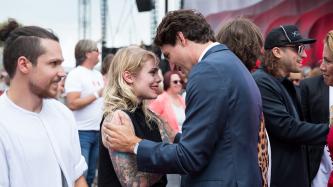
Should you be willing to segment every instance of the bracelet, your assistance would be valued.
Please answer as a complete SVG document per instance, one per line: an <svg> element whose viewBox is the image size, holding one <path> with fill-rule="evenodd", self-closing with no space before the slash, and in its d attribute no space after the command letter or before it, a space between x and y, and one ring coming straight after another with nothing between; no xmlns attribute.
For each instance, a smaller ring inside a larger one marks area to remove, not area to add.
<svg viewBox="0 0 333 187"><path fill-rule="evenodd" d="M99 96L98 92L94 92L93 94L96 98L97 100L99 97Z"/></svg>

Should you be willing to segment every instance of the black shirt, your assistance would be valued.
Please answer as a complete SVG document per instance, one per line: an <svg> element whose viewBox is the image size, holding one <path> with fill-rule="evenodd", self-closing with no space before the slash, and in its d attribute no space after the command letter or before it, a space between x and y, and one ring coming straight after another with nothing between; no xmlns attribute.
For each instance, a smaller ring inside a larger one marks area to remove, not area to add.
<svg viewBox="0 0 333 187"><path fill-rule="evenodd" d="M104 147L100 135L99 148L99 152L98 185L100 187L121 187L121 185L114 169L109 154L108 150ZM132 113L125 111L129 116L134 126L136 136L140 138L158 142L162 142L161 137L158 127L157 123L150 123L150 128L146 122L145 117L143 112L141 109L137 109L136 111ZM167 181L165 174L159 181L151 187L166 187ZM103 119L100 125L103 125L104 117Z"/></svg>

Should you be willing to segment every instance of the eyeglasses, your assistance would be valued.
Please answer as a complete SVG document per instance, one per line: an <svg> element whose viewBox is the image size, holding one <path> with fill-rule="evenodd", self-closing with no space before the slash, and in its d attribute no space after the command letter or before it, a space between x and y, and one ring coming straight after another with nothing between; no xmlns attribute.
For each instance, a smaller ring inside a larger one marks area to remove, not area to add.
<svg viewBox="0 0 333 187"><path fill-rule="evenodd" d="M305 46L303 45L286 45L288 46L284 46L282 47L287 47L292 49L296 52L298 52L296 53L300 56L302 56L302 55L305 50Z"/></svg>
<svg viewBox="0 0 333 187"><path fill-rule="evenodd" d="M182 84L182 81L180 80L176 80L172 81L174 84Z"/></svg>

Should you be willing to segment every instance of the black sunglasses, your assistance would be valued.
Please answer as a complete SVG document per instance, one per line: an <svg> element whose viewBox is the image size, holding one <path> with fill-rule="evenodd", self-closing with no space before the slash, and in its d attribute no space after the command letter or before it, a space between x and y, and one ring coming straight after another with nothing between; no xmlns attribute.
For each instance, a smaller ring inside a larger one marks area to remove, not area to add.
<svg viewBox="0 0 333 187"><path fill-rule="evenodd" d="M176 80L172 81L174 84L179 84L177 83L181 84L184 83L180 80Z"/></svg>
<svg viewBox="0 0 333 187"><path fill-rule="evenodd" d="M305 49L305 46L303 45L287 45L282 47L287 47L292 49L296 52L298 52L296 53L300 56L302 56L303 53Z"/></svg>

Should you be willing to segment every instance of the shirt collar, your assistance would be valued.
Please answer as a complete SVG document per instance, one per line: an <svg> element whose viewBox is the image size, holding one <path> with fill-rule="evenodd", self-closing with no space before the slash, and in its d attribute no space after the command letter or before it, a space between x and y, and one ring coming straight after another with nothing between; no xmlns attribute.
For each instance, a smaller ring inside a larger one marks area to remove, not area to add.
<svg viewBox="0 0 333 187"><path fill-rule="evenodd" d="M206 47L200 56L198 62L199 63L207 52L208 50L217 45L221 43L215 42L213 43L212 43Z"/></svg>

